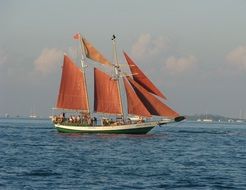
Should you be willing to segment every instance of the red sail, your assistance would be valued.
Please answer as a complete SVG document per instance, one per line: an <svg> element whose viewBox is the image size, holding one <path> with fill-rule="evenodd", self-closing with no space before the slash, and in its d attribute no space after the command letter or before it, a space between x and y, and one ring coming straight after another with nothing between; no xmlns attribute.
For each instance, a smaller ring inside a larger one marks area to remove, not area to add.
<svg viewBox="0 0 246 190"><path fill-rule="evenodd" d="M130 77L128 76L127 78L130 83L134 89L139 98L145 106L149 112L153 115L160 116L165 116L170 118L174 118L178 116L179 116L179 114L163 103L157 98L153 95L151 94L140 85L136 82Z"/></svg>
<svg viewBox="0 0 246 190"><path fill-rule="evenodd" d="M166 98L160 90L150 81L147 77L139 68L128 55L124 52L124 55L131 71L133 75L133 79L137 82L148 91L156 95L165 99L167 99Z"/></svg>
<svg viewBox="0 0 246 190"><path fill-rule="evenodd" d="M111 62L107 60L94 46L93 48L93 45L84 38L82 38L82 44L83 42L86 57L87 57L93 60L102 64L107 65L114 66L110 63Z"/></svg>
<svg viewBox="0 0 246 190"><path fill-rule="evenodd" d="M122 114L122 109L119 91L118 81L112 79L110 76L96 68L94 68L94 108L95 112L107 113L112 114Z"/></svg>
<svg viewBox="0 0 246 190"><path fill-rule="evenodd" d="M59 93L56 107L59 108L65 109L80 110L88 112L88 104L87 95L84 78L84 74L82 72L79 67L76 66L73 62L68 56L64 55L64 61L62 69L62 74Z"/></svg>
<svg viewBox="0 0 246 190"><path fill-rule="evenodd" d="M129 85L128 81L124 78L123 78L125 89L126 90L128 113L131 114L141 116L147 117L151 117L151 114L149 112L138 97L135 93L131 86Z"/></svg>

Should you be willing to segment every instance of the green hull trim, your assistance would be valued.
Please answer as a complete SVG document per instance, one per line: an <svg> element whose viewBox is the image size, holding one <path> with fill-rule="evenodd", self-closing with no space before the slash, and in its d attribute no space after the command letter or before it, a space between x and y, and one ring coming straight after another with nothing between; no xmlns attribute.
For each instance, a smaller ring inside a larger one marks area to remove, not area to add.
<svg viewBox="0 0 246 190"><path fill-rule="evenodd" d="M139 128L129 129L113 130L104 130L90 131L82 130L84 131L72 129L68 129L57 127L56 128L59 132L66 133L85 133L90 134L88 133L98 134L102 133L105 134L144 134L148 133L151 129L155 127L156 126L152 126L148 127Z"/></svg>

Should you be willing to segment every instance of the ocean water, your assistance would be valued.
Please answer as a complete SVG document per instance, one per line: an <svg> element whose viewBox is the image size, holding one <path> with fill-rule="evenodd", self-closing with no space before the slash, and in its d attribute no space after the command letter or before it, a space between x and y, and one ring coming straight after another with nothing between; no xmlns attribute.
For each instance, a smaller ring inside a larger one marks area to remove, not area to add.
<svg viewBox="0 0 246 190"><path fill-rule="evenodd" d="M246 189L246 124L233 124L184 122L179 124L157 127L148 134L144 135L92 135L64 134L58 133L48 120L6 119L0 119L0 189L84 189L178 189Z"/></svg>

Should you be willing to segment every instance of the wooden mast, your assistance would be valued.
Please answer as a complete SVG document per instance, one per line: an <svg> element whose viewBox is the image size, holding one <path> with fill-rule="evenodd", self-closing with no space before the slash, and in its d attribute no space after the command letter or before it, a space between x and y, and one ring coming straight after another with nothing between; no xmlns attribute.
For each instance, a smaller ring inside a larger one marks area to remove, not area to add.
<svg viewBox="0 0 246 190"><path fill-rule="evenodd" d="M114 34L112 37L113 48L114 64L115 79L117 82L118 91L120 100L120 105L123 121L124 119L124 114L123 110L122 101L121 90L119 81L120 77L120 72L121 72L118 60L116 48L116 37Z"/></svg>
<svg viewBox="0 0 246 190"><path fill-rule="evenodd" d="M91 113L90 112L90 107L88 95L87 85L86 78L85 69L87 66L85 63L85 55L84 57L85 51L84 47L80 33L78 33L79 35L80 46L81 52L81 61L82 73L84 76L84 83L86 94L85 92L86 96L88 111L89 117Z"/></svg>

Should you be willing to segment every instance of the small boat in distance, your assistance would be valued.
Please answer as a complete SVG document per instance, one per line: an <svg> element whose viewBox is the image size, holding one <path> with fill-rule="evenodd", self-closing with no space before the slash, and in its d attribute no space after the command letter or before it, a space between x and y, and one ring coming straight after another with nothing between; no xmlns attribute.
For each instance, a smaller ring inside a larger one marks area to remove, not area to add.
<svg viewBox="0 0 246 190"><path fill-rule="evenodd" d="M36 119L37 117L36 113L35 112L33 107L31 110L30 116L29 114L29 118Z"/></svg>
<svg viewBox="0 0 246 190"><path fill-rule="evenodd" d="M116 50L116 38L113 34L112 43L113 41L114 62L112 63L105 58L94 46L78 33L73 37L80 43L81 53L81 68L77 66L71 58L65 54L64 57L59 93L55 109L61 110L62 114L51 117L55 127L59 132L74 133L109 133L132 134L144 134L148 132L154 127L174 122L179 122L186 119L163 102L166 98L163 94L148 78L125 52L123 53L130 71L130 73L123 72L121 66L118 62ZM111 69L115 74L111 75L95 66L94 68L94 86L88 88L86 80L86 70L89 59ZM94 108L92 112L89 103L88 90L94 88ZM78 114L76 115L71 114L72 110ZM127 110L123 110L126 106L127 103ZM123 96L126 100L124 104ZM98 117L98 114L103 115Z"/></svg>
<svg viewBox="0 0 246 190"><path fill-rule="evenodd" d="M37 115L33 114L29 115L29 118L37 118Z"/></svg>

